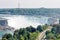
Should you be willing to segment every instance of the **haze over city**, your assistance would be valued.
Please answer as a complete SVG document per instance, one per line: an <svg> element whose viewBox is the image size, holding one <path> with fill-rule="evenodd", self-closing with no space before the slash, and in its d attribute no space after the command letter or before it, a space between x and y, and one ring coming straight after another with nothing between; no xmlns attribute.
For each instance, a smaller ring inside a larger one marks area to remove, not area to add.
<svg viewBox="0 0 60 40"><path fill-rule="evenodd" d="M18 1L20 4L20 8L39 8L43 7L48 8L60 8L60 0L0 0L0 8L18 8Z"/></svg>

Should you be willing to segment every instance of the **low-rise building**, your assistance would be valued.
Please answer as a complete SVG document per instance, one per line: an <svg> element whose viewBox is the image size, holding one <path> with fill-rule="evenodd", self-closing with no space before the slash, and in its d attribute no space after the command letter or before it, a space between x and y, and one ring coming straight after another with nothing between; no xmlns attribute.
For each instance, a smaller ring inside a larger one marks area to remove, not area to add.
<svg viewBox="0 0 60 40"><path fill-rule="evenodd" d="M53 18L49 18L48 21L49 26L50 25L59 24L59 19L55 18L51 17Z"/></svg>
<svg viewBox="0 0 60 40"><path fill-rule="evenodd" d="M14 29L8 25L8 21L7 20L9 19L1 18L0 19L0 30L10 29Z"/></svg>
<svg viewBox="0 0 60 40"><path fill-rule="evenodd" d="M6 33L8 33L13 34L14 30L14 28L13 28L8 25L8 23L7 19L3 18L0 18L0 38L2 38L2 36Z"/></svg>

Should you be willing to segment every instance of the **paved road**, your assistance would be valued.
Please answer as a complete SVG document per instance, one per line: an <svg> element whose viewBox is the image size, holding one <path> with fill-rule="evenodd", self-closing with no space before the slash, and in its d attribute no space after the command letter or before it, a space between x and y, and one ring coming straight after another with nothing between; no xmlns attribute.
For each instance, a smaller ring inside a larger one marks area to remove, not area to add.
<svg viewBox="0 0 60 40"><path fill-rule="evenodd" d="M42 40L42 39L45 35L46 31L53 29L52 28L50 25L47 29L40 33L38 38L35 40Z"/></svg>

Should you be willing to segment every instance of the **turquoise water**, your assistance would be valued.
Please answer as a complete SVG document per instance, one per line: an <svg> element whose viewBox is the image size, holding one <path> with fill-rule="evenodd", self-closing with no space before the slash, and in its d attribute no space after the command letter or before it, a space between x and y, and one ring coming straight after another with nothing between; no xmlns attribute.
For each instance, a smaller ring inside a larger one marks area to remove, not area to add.
<svg viewBox="0 0 60 40"><path fill-rule="evenodd" d="M13 34L13 32L9 30L1 30L0 33L0 39L4 34L8 33Z"/></svg>

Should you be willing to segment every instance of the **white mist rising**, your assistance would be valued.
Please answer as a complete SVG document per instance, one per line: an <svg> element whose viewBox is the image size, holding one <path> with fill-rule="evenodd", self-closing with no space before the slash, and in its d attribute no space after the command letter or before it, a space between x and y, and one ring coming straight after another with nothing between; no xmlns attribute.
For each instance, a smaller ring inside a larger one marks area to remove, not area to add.
<svg viewBox="0 0 60 40"><path fill-rule="evenodd" d="M8 19L8 25L15 28L16 29L23 28L27 27L31 25L36 28L38 26L36 25L41 25L47 23L47 18L41 18L28 16L14 16L10 17L3 17L7 19ZM44 23L44 21L45 21L45 22Z"/></svg>

